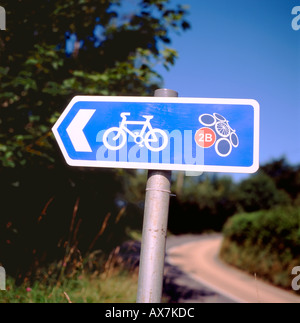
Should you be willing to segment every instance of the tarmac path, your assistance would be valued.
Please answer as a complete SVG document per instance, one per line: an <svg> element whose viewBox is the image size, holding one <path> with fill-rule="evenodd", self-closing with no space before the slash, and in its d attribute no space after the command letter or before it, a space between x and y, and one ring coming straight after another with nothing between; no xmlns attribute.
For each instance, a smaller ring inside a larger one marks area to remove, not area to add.
<svg viewBox="0 0 300 323"><path fill-rule="evenodd" d="M186 237L178 244L178 238L172 242L171 238L167 245L167 255L166 262L173 267L177 268L196 283L208 288L209 291L215 292L213 296L216 302L260 303L300 303L300 297L293 293L271 285L255 277L228 265L221 261L218 256L220 247L222 242L222 236L217 234L197 237ZM206 297L208 303L210 299Z"/></svg>

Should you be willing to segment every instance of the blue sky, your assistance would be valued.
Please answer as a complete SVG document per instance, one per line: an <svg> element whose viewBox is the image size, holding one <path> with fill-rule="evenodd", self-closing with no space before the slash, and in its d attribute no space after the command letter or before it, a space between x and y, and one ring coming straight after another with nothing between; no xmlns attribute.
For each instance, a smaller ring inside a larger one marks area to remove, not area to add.
<svg viewBox="0 0 300 323"><path fill-rule="evenodd" d="M300 164L300 31L293 30L291 24L293 19L292 10L294 6L300 6L300 0L189 0L175 1L170 2L190 5L188 20L193 28L179 36L173 35L171 46L178 51L179 56L175 65L167 72L162 66L157 69L164 79L164 87L178 91L180 97L236 98L255 99L260 103L261 110L260 157L260 163L265 163L275 158L285 156L291 164Z"/></svg>

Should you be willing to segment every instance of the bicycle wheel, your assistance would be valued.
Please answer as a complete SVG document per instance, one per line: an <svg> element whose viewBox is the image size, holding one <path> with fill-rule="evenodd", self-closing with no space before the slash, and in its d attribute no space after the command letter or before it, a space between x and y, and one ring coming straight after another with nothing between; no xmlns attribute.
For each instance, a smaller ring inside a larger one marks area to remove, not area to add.
<svg viewBox="0 0 300 323"><path fill-rule="evenodd" d="M216 120L214 116L209 114L201 114L199 118L199 122L206 126L214 126L216 122Z"/></svg>
<svg viewBox="0 0 300 323"><path fill-rule="evenodd" d="M110 149L111 150L118 150L122 148L125 145L126 141L126 132L118 127L112 127L105 131L104 135L103 136L103 142L106 148ZM117 146L117 140L120 138L119 144Z"/></svg>
<svg viewBox="0 0 300 323"><path fill-rule="evenodd" d="M214 116L216 120L226 122L227 121L226 118L221 115L217 113L213 113Z"/></svg>
<svg viewBox="0 0 300 323"><path fill-rule="evenodd" d="M230 135L230 139L232 146L236 148L236 146L237 148L239 144L239 140L237 134L234 132L233 131Z"/></svg>
<svg viewBox="0 0 300 323"><path fill-rule="evenodd" d="M217 154L222 157L226 157L230 154L232 150L232 146L230 141L226 138L222 138L218 139L215 145L215 149Z"/></svg>
<svg viewBox="0 0 300 323"><path fill-rule="evenodd" d="M216 123L215 128L217 133L222 137L228 137L230 134L230 127L229 127L227 122L220 121Z"/></svg>
<svg viewBox="0 0 300 323"><path fill-rule="evenodd" d="M154 129L152 130L147 132L145 136L144 142L146 147L150 150L156 152L161 151L161 150L165 149L168 143L168 137L166 133L163 130L159 129ZM152 140L150 141L149 141L151 134L153 137L153 135L157 137L157 141L156 142ZM152 147L150 143L152 142L154 143L158 143L158 147ZM160 143L160 137L162 137L162 142L160 146Z"/></svg>

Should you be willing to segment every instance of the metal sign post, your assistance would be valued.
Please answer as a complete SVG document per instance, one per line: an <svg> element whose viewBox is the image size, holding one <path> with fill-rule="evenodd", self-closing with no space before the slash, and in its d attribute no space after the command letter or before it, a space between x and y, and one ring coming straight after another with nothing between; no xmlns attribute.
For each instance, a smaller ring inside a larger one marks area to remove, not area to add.
<svg viewBox="0 0 300 323"><path fill-rule="evenodd" d="M137 303L160 303L162 296L163 280L165 256L167 230L171 182L171 171L149 170L146 191L143 229L142 238L142 244L140 260L139 277L137 299ZM178 93L172 90L164 89L155 90L155 97L177 97Z"/></svg>

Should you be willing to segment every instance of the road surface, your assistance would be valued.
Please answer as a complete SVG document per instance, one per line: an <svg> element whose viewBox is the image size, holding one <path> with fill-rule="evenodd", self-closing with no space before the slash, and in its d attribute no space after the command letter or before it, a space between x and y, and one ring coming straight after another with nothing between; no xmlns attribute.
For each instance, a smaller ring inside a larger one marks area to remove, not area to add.
<svg viewBox="0 0 300 323"><path fill-rule="evenodd" d="M300 297L291 292L275 287L256 278L232 267L222 262L218 257L219 250L221 245L222 239L221 235L209 235L204 238L199 238L195 241L184 243L178 246L168 248L167 255L167 262L173 266L175 266L190 277L195 281L205 286L226 298L234 302L245 303L300 303Z"/></svg>

